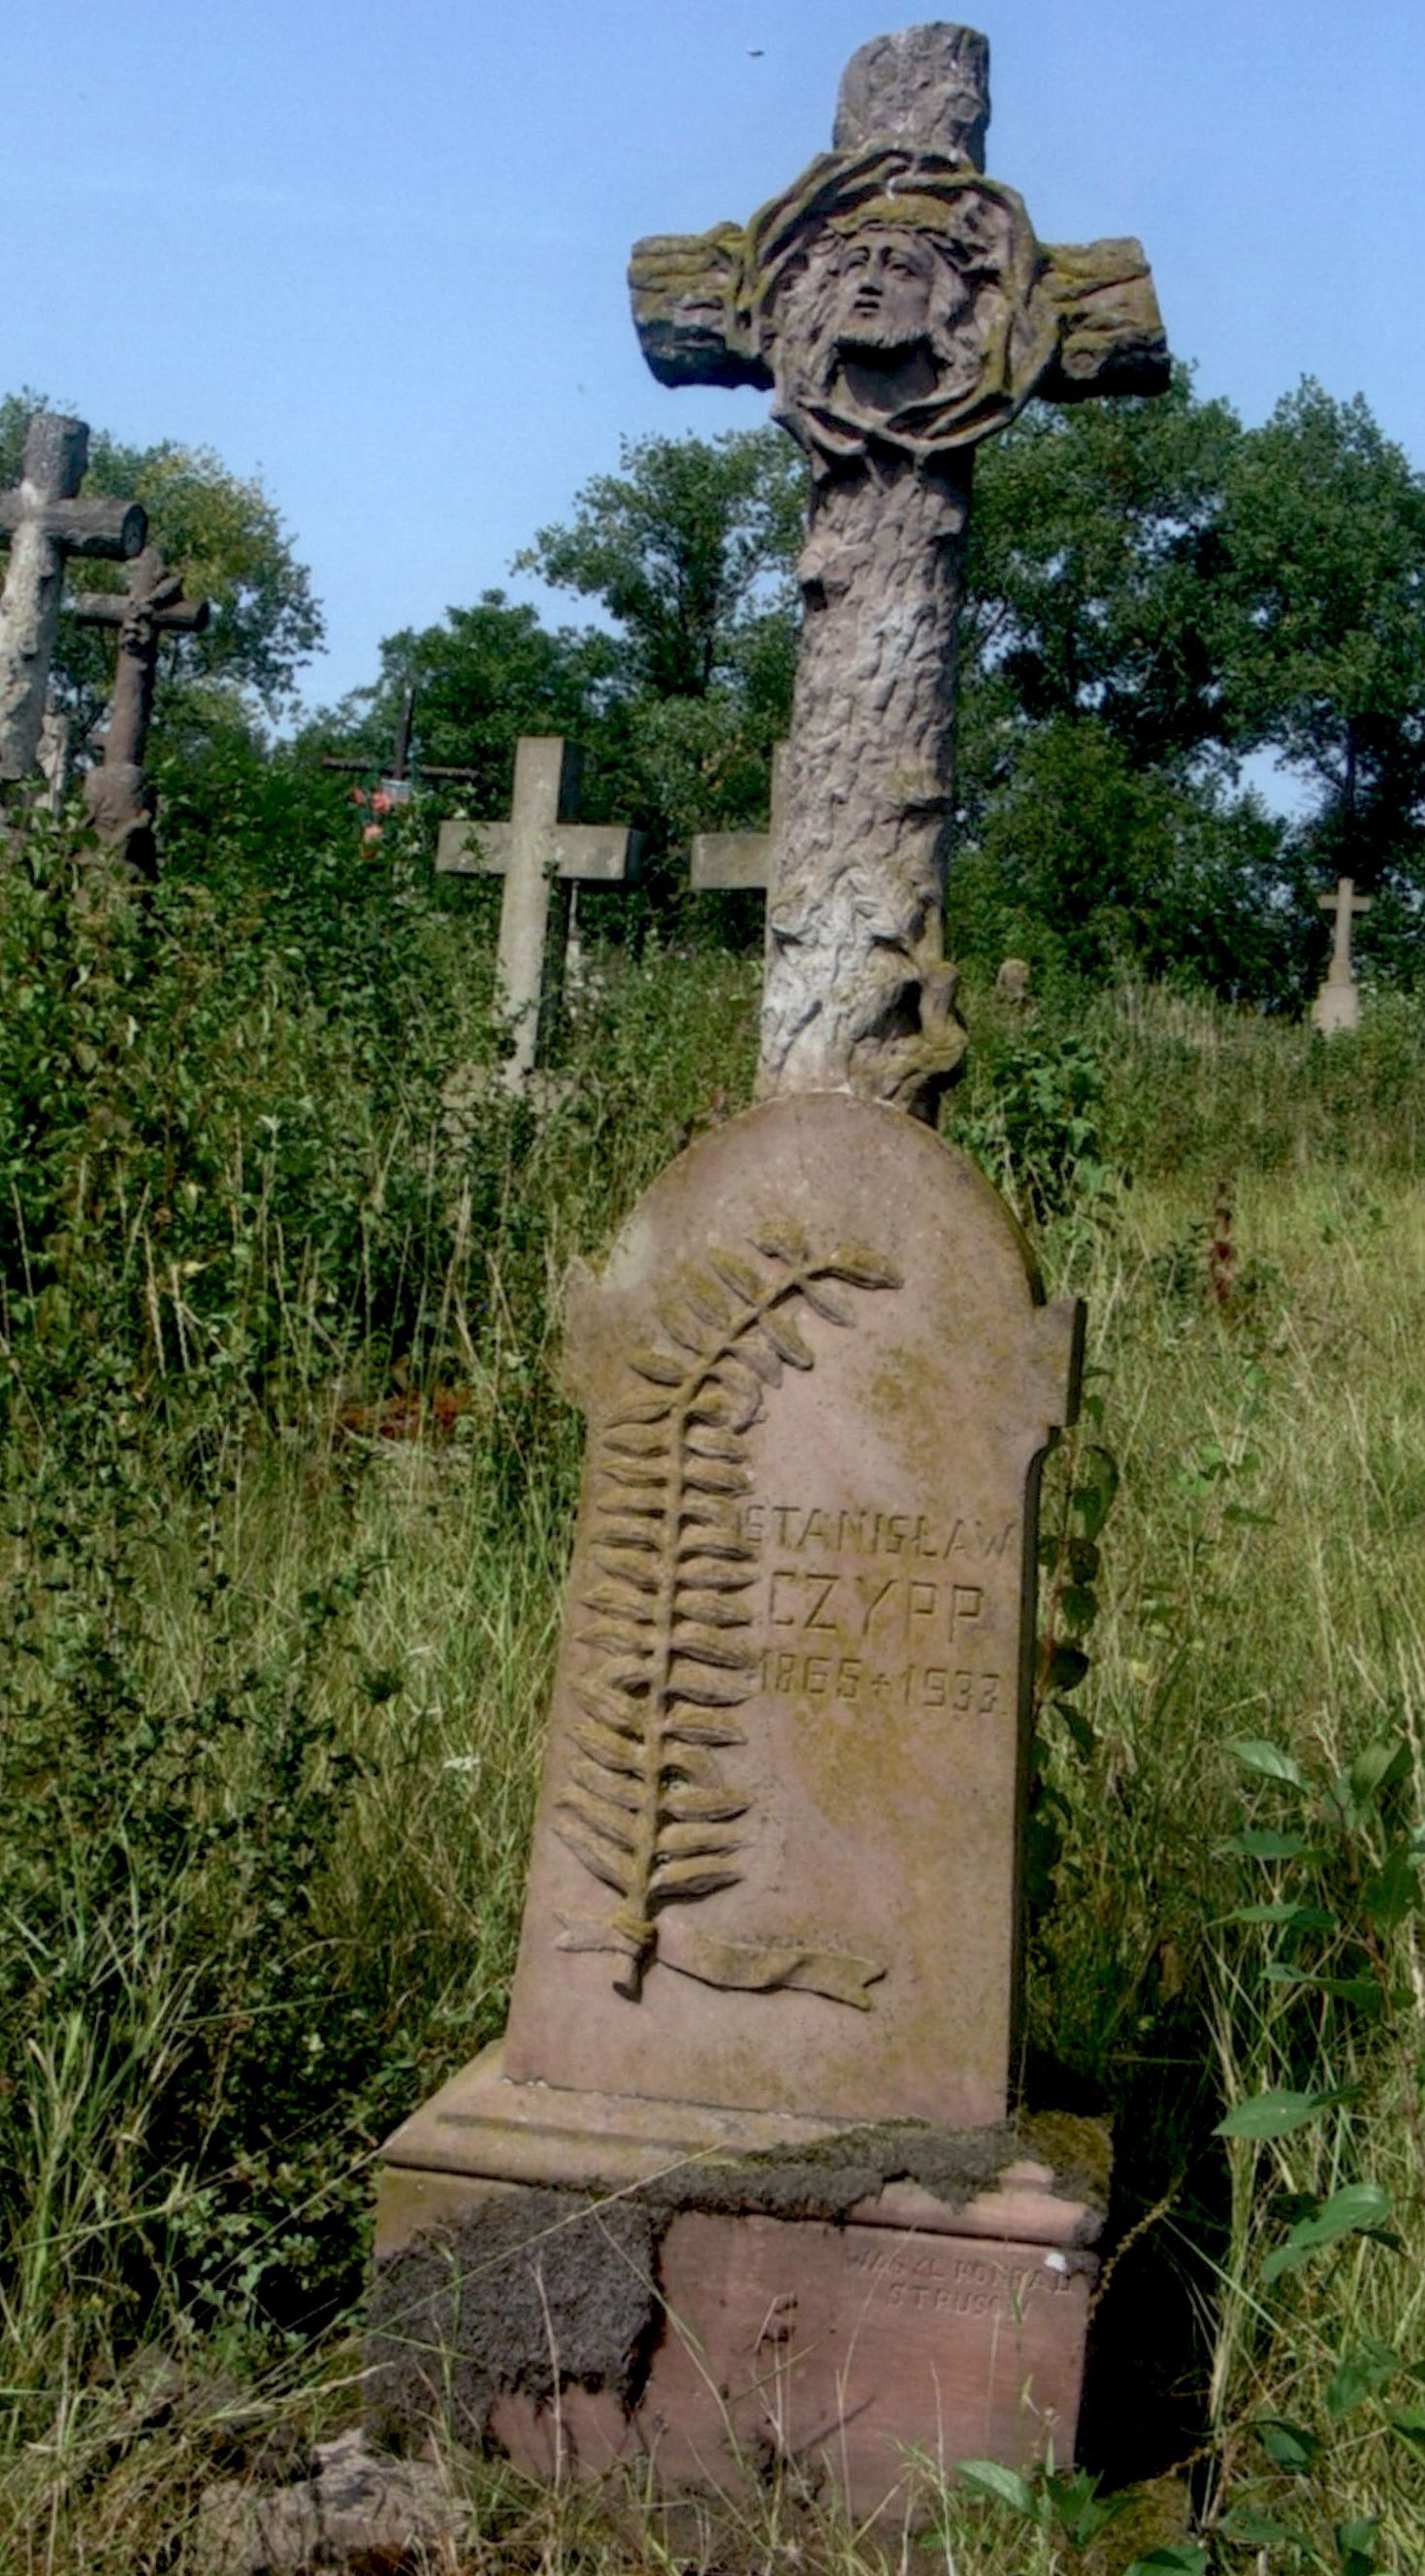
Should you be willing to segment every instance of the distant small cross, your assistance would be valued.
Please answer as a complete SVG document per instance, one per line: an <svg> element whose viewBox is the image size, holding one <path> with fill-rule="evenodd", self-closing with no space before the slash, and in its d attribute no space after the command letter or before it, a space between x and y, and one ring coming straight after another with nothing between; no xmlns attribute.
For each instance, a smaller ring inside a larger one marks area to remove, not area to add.
<svg viewBox="0 0 1425 2576"><path fill-rule="evenodd" d="M390 766L379 779L379 790L393 807L410 804L413 783L412 736L417 691L413 683L405 690L397 723ZM482 770L467 766L419 762L420 776L458 782L475 780L485 774ZM369 774L373 765L370 759L324 754L321 765L326 769Z"/></svg>
<svg viewBox="0 0 1425 2576"><path fill-rule="evenodd" d="M380 790L392 806L409 804L411 794L410 753L416 692L413 685L407 687L403 697L395 734L391 764L379 783ZM369 772L372 765L369 760L325 754L321 763L324 768L349 772Z"/></svg>
<svg viewBox="0 0 1425 2576"><path fill-rule="evenodd" d="M1351 959L1352 918L1371 908L1372 898L1355 894L1353 879L1342 876L1333 892L1317 897L1319 907L1335 914L1333 947L1328 981L1349 983L1354 980Z"/></svg>
<svg viewBox="0 0 1425 2576"><path fill-rule="evenodd" d="M139 504L118 499L77 499L88 459L88 425L79 420L40 411L28 423L18 486L0 493L0 536L9 540L9 559L0 607L0 780L20 780L35 766L59 615L65 561L68 556L131 559L140 553L146 533L146 514Z"/></svg>
<svg viewBox="0 0 1425 2576"><path fill-rule="evenodd" d="M510 1021L514 1049L505 1070L507 1089L520 1091L536 1067L548 1012L545 965L552 930L557 934L561 972L570 889L579 883L620 883L635 876L642 848L641 836L623 827L578 825L571 819L578 792L578 764L569 746L559 737L521 737L517 747L513 804L508 821L474 822L458 817L441 825L436 862L438 872L501 876L505 879L496 971L502 1008Z"/></svg>
<svg viewBox="0 0 1425 2576"><path fill-rule="evenodd" d="M765 892L772 881L773 861L785 799L785 744L778 744L773 755L770 824L767 832L740 831L696 834L691 844L691 887L695 891L752 889Z"/></svg>
<svg viewBox="0 0 1425 2576"><path fill-rule="evenodd" d="M1372 898L1356 895L1352 878L1342 876L1333 892L1318 897L1319 908L1335 914L1333 945L1328 974L1313 1003L1311 1016L1316 1027L1326 1037L1358 1026L1359 1017L1359 991L1351 961L1352 918L1370 909Z"/></svg>

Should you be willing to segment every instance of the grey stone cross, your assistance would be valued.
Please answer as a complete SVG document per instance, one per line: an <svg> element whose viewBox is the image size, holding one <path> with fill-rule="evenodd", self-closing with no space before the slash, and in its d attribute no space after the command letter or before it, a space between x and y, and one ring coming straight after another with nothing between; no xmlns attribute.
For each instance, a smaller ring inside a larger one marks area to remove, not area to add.
<svg viewBox="0 0 1425 2576"><path fill-rule="evenodd" d="M0 492L0 535L9 540L9 558L0 606L0 782L26 777L36 763L67 556L131 559L143 548L147 520L141 505L119 499L77 499L88 456L88 425L67 416L36 412L28 424L18 487Z"/></svg>
<svg viewBox="0 0 1425 2576"><path fill-rule="evenodd" d="M570 747L559 737L522 737L517 745L513 805L507 821L474 822L458 817L441 825L436 864L438 872L502 876L504 880L497 959L500 1006L511 1026L512 1052L504 1071L508 1090L524 1088L538 1063L548 1015L546 952L556 943L561 974L571 889L580 883L611 884L635 876L642 849L641 836L623 827L579 825L572 818L578 795L578 763Z"/></svg>
<svg viewBox="0 0 1425 2576"><path fill-rule="evenodd" d="M118 649L101 762L85 778L85 802L101 845L145 876L155 872L153 795L141 771L154 698L159 644L166 633L197 633L207 627L210 611L208 600L190 601L182 596L182 576L167 569L159 549L147 546L130 565L126 591L79 594L72 606L80 624L116 629Z"/></svg>
<svg viewBox="0 0 1425 2576"><path fill-rule="evenodd" d="M760 385L812 464L812 499L799 573L805 612L770 898L759 1092L850 1091L930 1117L965 1048L942 938L947 826L952 807L954 657L975 445L1010 422L1033 395L1069 403L1095 394L1163 392L1170 378L1162 324L1141 246L1125 238L1069 247L1040 244L1018 194L983 174L989 45L974 29L933 23L876 39L854 56L843 78L832 148L746 223L638 242L629 271L635 321L650 368L664 384Z"/></svg>
<svg viewBox="0 0 1425 2576"><path fill-rule="evenodd" d="M1325 1037L1358 1027L1359 1021L1359 991L1351 961L1352 918L1369 909L1373 898L1355 895L1353 879L1342 876L1334 892L1317 897L1320 908L1335 914L1333 946L1328 973L1313 1002L1311 1015L1314 1025Z"/></svg>
<svg viewBox="0 0 1425 2576"><path fill-rule="evenodd" d="M785 796L786 744L778 744L773 753L770 820L767 832L740 831L696 834L691 842L691 890L767 890L772 881L774 851L781 828Z"/></svg>

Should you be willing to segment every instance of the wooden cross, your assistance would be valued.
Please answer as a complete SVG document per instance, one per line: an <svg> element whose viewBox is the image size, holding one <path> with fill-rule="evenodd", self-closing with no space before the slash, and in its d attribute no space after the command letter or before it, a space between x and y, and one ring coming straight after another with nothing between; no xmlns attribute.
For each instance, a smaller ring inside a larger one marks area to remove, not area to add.
<svg viewBox="0 0 1425 2576"><path fill-rule="evenodd" d="M9 558L0 606L0 782L22 779L35 766L59 613L65 561L69 555L127 560L139 554L146 532L146 515L139 504L118 499L77 499L88 456L88 426L79 419L37 412L28 424L18 487L0 493L0 535L9 540Z"/></svg>
<svg viewBox="0 0 1425 2576"><path fill-rule="evenodd" d="M146 547L130 565L126 591L78 594L72 605L78 623L118 630L115 673L102 746L102 761L85 777L85 802L101 845L144 875L155 873L154 800L142 770L154 696L159 645L165 634L203 632L210 619L210 602L183 598L181 574L167 570L158 548Z"/></svg>
<svg viewBox="0 0 1425 2576"><path fill-rule="evenodd" d="M813 494L799 571L805 610L768 920L759 1092L847 1090L930 1117L966 1046L942 941L946 844L953 799L953 659L976 443L1010 423L1028 400L1163 392L1171 379L1162 325L1142 249L1129 239L1058 248L1037 241L1021 198L983 173L989 46L973 29L935 23L873 40L851 60L842 83L832 149L745 224L724 223L699 236L654 236L635 245L630 272L635 321L648 363L661 382L769 387L775 415L810 456Z"/></svg>
<svg viewBox="0 0 1425 2576"><path fill-rule="evenodd" d="M391 766L379 779L378 788L392 806L409 804L413 785L413 767L411 747L416 694L414 683L406 688L397 722ZM483 777L484 771L468 766L422 762L418 763L422 777L461 782ZM324 754L321 765L326 769L370 774L372 763L367 759Z"/></svg>
<svg viewBox="0 0 1425 2576"><path fill-rule="evenodd" d="M1351 961L1352 917L1369 909L1373 898L1355 895L1353 879L1342 876L1334 892L1318 896L1319 907L1335 915L1333 948L1327 976L1312 1004L1312 1021L1321 1033L1327 1036L1359 1026L1359 991Z"/></svg>
<svg viewBox="0 0 1425 2576"><path fill-rule="evenodd" d="M786 744L777 744L773 754L769 829L765 832L741 831L696 834L691 843L691 890L767 890L772 881L775 846L780 832L785 798Z"/></svg>
<svg viewBox="0 0 1425 2576"><path fill-rule="evenodd" d="M409 804L411 793L410 752L416 692L413 684L405 690L397 723L391 765L379 781L379 789L392 806ZM322 762L324 768L348 772L369 772L372 764L368 760L324 754Z"/></svg>
<svg viewBox="0 0 1425 2576"><path fill-rule="evenodd" d="M571 890L576 884L625 882L635 878L642 850L642 836L623 827L578 825L571 820L578 793L578 764L569 746L559 737L521 737L517 746L512 813L507 821L474 823L459 817L441 824L436 863L438 872L503 876L504 882L497 960L500 1007L511 1025L512 1052L505 1069L506 1088L519 1092L534 1072L547 1031L546 951L556 943L561 970Z"/></svg>

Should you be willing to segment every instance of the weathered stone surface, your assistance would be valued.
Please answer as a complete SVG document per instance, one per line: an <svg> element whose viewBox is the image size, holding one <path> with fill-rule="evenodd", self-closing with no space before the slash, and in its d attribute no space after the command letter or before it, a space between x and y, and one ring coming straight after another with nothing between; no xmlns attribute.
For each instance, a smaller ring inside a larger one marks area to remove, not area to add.
<svg viewBox="0 0 1425 2576"><path fill-rule="evenodd" d="M147 546L131 564L126 591L81 594L72 605L79 623L117 628L116 666L100 764L85 780L85 796L91 822L103 849L144 877L156 873L153 792L142 767L153 703L159 645L164 634L201 632L209 622L209 602L183 598L181 575L168 570L158 549Z"/></svg>
<svg viewBox="0 0 1425 2576"><path fill-rule="evenodd" d="M1032 971L1029 961L1019 957L1006 957L1001 963L995 978L995 991L1001 999L1017 1007L1027 1006L1032 998Z"/></svg>
<svg viewBox="0 0 1425 2576"><path fill-rule="evenodd" d="M513 807L509 822L448 821L441 826L436 863L438 872L499 875L505 879L496 966L502 1008L509 1024L512 1049L503 1074L507 1089L525 1092L538 1065L545 1020L562 980L571 888L578 882L615 884L637 873L642 837L622 827L577 825L572 819L578 795L578 760L561 737L521 738L517 748Z"/></svg>
<svg viewBox="0 0 1425 2576"><path fill-rule="evenodd" d="M369 2449L364 2431L354 2430L316 2448L314 2476L283 2487L262 2486L251 2479L228 2481L207 2490L200 2500L193 2540L193 2563L203 2576L319 2576L319 2571L344 2571L350 2576L454 2576L461 2560L457 2543L464 2519L438 2472L426 2463L382 2458Z"/></svg>
<svg viewBox="0 0 1425 2576"><path fill-rule="evenodd" d="M775 415L811 456L814 492L800 577L806 612L771 899L759 1086L763 1094L846 1088L930 1118L964 1051L941 934L948 817L951 809L954 652L974 445L1009 422L1035 392L1065 401L1107 391L1160 392L1169 380L1162 326L1141 248L1128 240L1053 250L1038 243L1020 197L979 170L987 106L988 46L973 30L934 24L876 40L855 57L844 82L835 148L750 220L696 237L655 237L635 245L630 275L636 322L649 364L662 381L770 384Z"/></svg>
<svg viewBox="0 0 1425 2576"><path fill-rule="evenodd" d="M57 625L66 555L130 558L142 547L146 522L140 505L116 500L79 501L76 497L87 464L88 428L81 420L37 412L28 427L18 488L0 493L0 534L9 538L9 557L0 605L0 782L22 778L35 766Z"/></svg>
<svg viewBox="0 0 1425 2576"><path fill-rule="evenodd" d="M667 2496L697 2490L737 2498L771 2466L789 2467L858 2517L914 2518L922 2488L911 2453L944 2468L971 2456L1027 2465L1051 2446L1061 2467L1072 2454L1088 2298L1097 2264L1072 2242L971 2234L926 2195L927 2220L863 2224L684 2208L665 2215L644 2249L625 2245L628 2204L446 2177L394 2176L383 2193L368 2383L375 2431L397 2441L437 2420L466 2442L488 2436L537 2477L596 2476L625 2464ZM418 2224L392 2186L426 2187Z"/></svg>
<svg viewBox="0 0 1425 2576"><path fill-rule="evenodd" d="M996 2121L1005 2109L1016 1932L1035 1460L1070 1406L1075 1309L1043 1309L1019 1230L974 1165L910 1122L841 1095L769 1103L701 1141L662 1176L632 1217L601 1275L571 1283L565 1379L589 1418L588 1458L505 2067L518 2080L840 2119Z"/></svg>
<svg viewBox="0 0 1425 2576"><path fill-rule="evenodd" d="M773 754L769 827L766 832L746 831L704 832L692 837L690 879L693 891L727 890L766 891L772 880L774 845L781 831L786 799L786 744L777 745Z"/></svg>
<svg viewBox="0 0 1425 2576"><path fill-rule="evenodd" d="M842 76L833 139L837 151L849 151L868 141L894 137L915 144L930 140L952 161L977 171L983 171L985 138L990 115L988 42L977 30L938 21L873 38L852 57Z"/></svg>
<svg viewBox="0 0 1425 2576"><path fill-rule="evenodd" d="M1341 877L1334 892L1317 898L1319 907L1334 914L1333 949L1327 976L1312 1003L1311 1016L1314 1025L1324 1037L1351 1031L1359 1026L1360 998L1351 958L1351 936L1354 917L1370 908L1372 898L1355 895L1353 879Z"/></svg>

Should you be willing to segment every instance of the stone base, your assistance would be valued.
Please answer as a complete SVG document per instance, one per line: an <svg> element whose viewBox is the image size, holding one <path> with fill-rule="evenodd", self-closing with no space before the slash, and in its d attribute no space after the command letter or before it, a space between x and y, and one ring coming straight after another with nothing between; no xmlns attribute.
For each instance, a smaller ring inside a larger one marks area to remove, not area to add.
<svg viewBox="0 0 1425 2576"><path fill-rule="evenodd" d="M1359 988L1355 981L1333 981L1328 979L1319 989L1312 1003L1310 1015L1314 1026L1324 1037L1357 1029L1360 1021L1360 999Z"/></svg>
<svg viewBox="0 0 1425 2576"><path fill-rule="evenodd" d="M1103 2136L1080 2121L954 2136L914 2123L861 2131L509 2084L490 2051L390 2141L380 2197L370 2343L369 2430L378 2441L411 2441L434 2419L461 2442L489 2438L532 2475L593 2477L626 2465L660 2496L740 2494L779 2465L856 2516L914 2517L928 2476L975 2456L1024 2467L1051 2446L1061 2467L1072 2455L1102 2196L1082 2176ZM1055 2143L1073 2172L1056 2172Z"/></svg>

